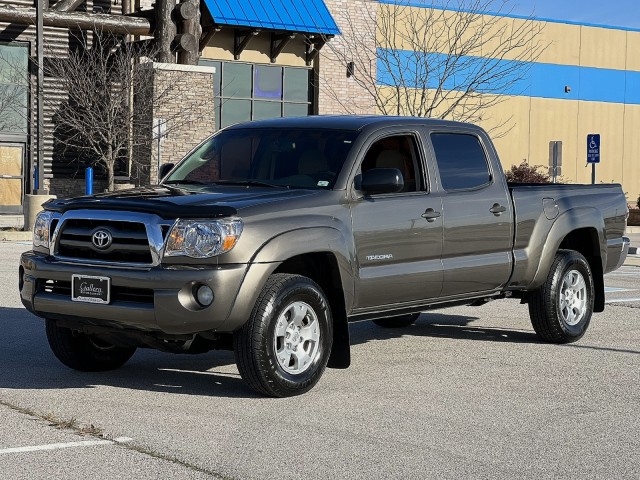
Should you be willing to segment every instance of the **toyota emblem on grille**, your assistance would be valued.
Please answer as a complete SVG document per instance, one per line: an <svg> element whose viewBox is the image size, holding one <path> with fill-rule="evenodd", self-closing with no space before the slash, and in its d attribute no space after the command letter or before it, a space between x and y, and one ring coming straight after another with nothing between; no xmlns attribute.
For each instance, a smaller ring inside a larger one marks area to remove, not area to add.
<svg viewBox="0 0 640 480"><path fill-rule="evenodd" d="M92 244L98 249L104 250L110 247L112 243L112 236L110 232L103 229L101 229L94 232L92 236Z"/></svg>

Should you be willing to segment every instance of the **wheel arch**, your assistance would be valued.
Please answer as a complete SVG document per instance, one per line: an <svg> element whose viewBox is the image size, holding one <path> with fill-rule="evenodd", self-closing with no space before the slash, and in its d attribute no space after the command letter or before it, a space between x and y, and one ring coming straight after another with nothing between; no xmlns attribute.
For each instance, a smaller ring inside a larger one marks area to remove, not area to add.
<svg viewBox="0 0 640 480"><path fill-rule="evenodd" d="M536 273L533 280L527 290L533 290L541 286L546 280L558 250L563 249L575 250L582 254L587 260L591 268L595 288L594 312L600 312L604 310L604 287L603 272L607 257L604 221L601 212L595 208L571 209L559 216L553 224L545 241Z"/></svg>
<svg viewBox="0 0 640 480"><path fill-rule="evenodd" d="M594 287L594 312L603 312L605 304L605 298L603 272L603 261L599 245L598 235L596 229L587 227L575 230L566 235L560 244L559 249L566 249L576 251L583 255L589 264L592 272Z"/></svg>
<svg viewBox="0 0 640 480"><path fill-rule="evenodd" d="M264 244L253 258L229 316L229 324L234 330L246 322L268 278L275 273L286 273L303 275L315 281L325 293L330 304L333 321L333 347L328 366L332 368L347 368L350 363L350 348L347 313L352 308L354 296L353 250L339 230L327 227L316 227L290 231L274 237Z"/></svg>
<svg viewBox="0 0 640 480"><path fill-rule="evenodd" d="M314 252L294 256L281 263L273 273L285 273L302 275L309 278L318 284L327 296L333 320L333 341L331 354L328 365L329 368L347 368L350 364L350 344L344 291L342 287L342 281L336 256L330 252Z"/></svg>

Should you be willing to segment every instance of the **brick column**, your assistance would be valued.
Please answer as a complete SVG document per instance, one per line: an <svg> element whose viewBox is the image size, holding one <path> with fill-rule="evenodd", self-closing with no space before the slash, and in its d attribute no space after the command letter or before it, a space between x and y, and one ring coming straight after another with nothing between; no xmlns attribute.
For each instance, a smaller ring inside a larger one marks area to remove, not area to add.
<svg viewBox="0 0 640 480"><path fill-rule="evenodd" d="M131 162L131 176L133 181L142 185L154 184L158 182L158 166L167 163L175 163L199 143L215 131L213 80L215 69L211 67L156 63L144 63L137 66L141 71L141 84L134 98L133 152ZM159 128L153 127L159 123L165 123L166 132L159 143L157 133Z"/></svg>
<svg viewBox="0 0 640 480"><path fill-rule="evenodd" d="M365 45L374 52L376 47L375 30L378 4L377 0L324 0L341 31L341 35L337 35L321 50L318 61L318 114L374 114L378 112L370 93L352 78L347 78L347 69L341 58L354 62L356 70L363 58L350 58L348 45L353 43L355 39ZM374 78L375 76L375 62L372 63ZM369 88L375 88L374 84Z"/></svg>

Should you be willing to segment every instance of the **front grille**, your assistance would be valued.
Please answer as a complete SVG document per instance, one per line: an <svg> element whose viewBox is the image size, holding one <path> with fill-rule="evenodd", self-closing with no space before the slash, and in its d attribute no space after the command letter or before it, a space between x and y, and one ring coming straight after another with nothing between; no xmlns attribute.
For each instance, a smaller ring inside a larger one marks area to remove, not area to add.
<svg viewBox="0 0 640 480"><path fill-rule="evenodd" d="M111 302L130 302L148 304L153 304L154 298L154 291L150 289L135 288L116 286L111 285ZM37 287L37 293L49 293L71 297L71 282L58 280L40 280Z"/></svg>
<svg viewBox="0 0 640 480"><path fill-rule="evenodd" d="M62 226L58 238L56 254L64 257L115 262L150 264L152 260L146 228L143 223L121 221L82 219L67 219ZM92 241L93 234L99 230L107 231L111 235L112 243L108 248L101 249L96 247Z"/></svg>

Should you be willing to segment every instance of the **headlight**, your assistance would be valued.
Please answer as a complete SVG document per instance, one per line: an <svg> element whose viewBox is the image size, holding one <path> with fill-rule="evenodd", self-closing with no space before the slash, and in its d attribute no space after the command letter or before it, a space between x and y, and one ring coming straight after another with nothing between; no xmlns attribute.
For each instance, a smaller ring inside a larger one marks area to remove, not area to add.
<svg viewBox="0 0 640 480"><path fill-rule="evenodd" d="M194 258L208 258L228 252L235 246L241 234L244 225L240 218L230 218L217 220L177 220L173 226L168 237L164 256L186 256Z"/></svg>
<svg viewBox="0 0 640 480"><path fill-rule="evenodd" d="M51 221L53 216L52 212L46 211L42 211L37 214L34 224L33 231L33 247L39 247L49 248L49 233Z"/></svg>

